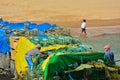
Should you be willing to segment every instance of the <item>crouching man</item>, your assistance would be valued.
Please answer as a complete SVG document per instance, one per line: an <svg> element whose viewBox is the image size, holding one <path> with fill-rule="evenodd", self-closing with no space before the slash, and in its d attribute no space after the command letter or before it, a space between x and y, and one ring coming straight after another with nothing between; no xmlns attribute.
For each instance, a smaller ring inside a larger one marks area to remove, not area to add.
<svg viewBox="0 0 120 80"><path fill-rule="evenodd" d="M34 57L38 55L42 56L40 57L48 56L45 54L40 52L41 46L42 45L38 44L37 43L36 48L34 48L31 50L27 52L25 58L26 56L27 65L28 63L28 68L29 70L33 70L34 66L32 59Z"/></svg>

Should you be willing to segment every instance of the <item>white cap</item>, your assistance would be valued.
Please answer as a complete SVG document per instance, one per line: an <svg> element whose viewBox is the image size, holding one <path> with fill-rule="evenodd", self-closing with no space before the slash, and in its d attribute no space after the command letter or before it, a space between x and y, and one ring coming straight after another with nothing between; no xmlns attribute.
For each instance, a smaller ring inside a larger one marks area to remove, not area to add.
<svg viewBox="0 0 120 80"><path fill-rule="evenodd" d="M36 47L38 47L38 48L42 46L39 44L37 44Z"/></svg>

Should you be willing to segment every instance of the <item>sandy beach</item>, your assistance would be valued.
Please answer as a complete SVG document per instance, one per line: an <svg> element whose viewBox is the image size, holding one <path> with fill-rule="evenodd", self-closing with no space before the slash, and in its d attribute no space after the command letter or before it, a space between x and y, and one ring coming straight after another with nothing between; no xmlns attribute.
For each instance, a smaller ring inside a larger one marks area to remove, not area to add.
<svg viewBox="0 0 120 80"><path fill-rule="evenodd" d="M120 24L120 4L119 6L120 0L112 1L114 0L74 0L76 1L70 0L0 0L0 16L4 18L4 20L10 21L13 22L19 22L28 20L30 21L39 23L44 22L55 23L63 27L79 27L79 26L81 23L82 19L84 19L84 18L88 20L88 26L99 26L104 25L102 26L109 25L116 25Z"/></svg>
<svg viewBox="0 0 120 80"><path fill-rule="evenodd" d="M111 31L114 32L120 32L118 29L120 26L116 26L119 25L120 25L120 4L119 6L120 0L112 1L114 0L74 0L76 1L70 0L32 0L0 0L0 15L5 21L14 22L22 22L27 20L33 22L40 24L40 23L47 22L52 24L54 23L61 27L74 29L76 31L71 35L77 34L75 33L80 32L80 28L82 20L85 19L87 20L87 29L88 35L98 33L96 34L103 32L103 33L107 32L105 30ZM100 30L99 29L96 27L100 27ZM112 29L111 27L112 25ZM107 30L106 28L107 26ZM96 28L93 28L94 27ZM111 29L113 30L110 30Z"/></svg>

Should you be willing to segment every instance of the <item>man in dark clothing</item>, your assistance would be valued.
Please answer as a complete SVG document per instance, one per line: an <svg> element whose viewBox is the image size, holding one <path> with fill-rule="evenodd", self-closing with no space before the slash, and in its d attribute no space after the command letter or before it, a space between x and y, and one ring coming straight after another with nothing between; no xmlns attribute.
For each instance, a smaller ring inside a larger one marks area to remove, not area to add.
<svg viewBox="0 0 120 80"><path fill-rule="evenodd" d="M107 45L104 47L106 51L106 55L109 59L110 58L111 61L114 62L114 52L113 54L112 50L109 49L111 48L110 45Z"/></svg>

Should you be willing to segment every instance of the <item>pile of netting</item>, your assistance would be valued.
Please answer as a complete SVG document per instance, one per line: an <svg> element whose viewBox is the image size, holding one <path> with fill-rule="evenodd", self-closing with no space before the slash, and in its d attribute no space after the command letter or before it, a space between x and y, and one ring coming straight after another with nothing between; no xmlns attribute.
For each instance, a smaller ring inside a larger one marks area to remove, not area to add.
<svg viewBox="0 0 120 80"><path fill-rule="evenodd" d="M69 78L77 80L81 80L85 79L92 80L119 80L120 78L120 67L115 65L107 65L103 62L99 61L89 61L88 63L79 65L79 67L77 64L77 67L71 70L65 71L65 75L66 73L65 78L66 76L65 80L69 80ZM79 73L79 77L78 75Z"/></svg>
<svg viewBox="0 0 120 80"><path fill-rule="evenodd" d="M65 54L61 52L56 53L58 54L53 54L48 57L49 58L44 58L36 57L37 60L34 62L35 66L34 70L33 71L29 71L24 75L24 79L27 80L39 79L44 80L58 80L56 79L65 80L82 80L86 78L90 80L102 79L104 80L108 79L108 80L112 79L115 80L119 80L120 76L119 74L120 68L120 67L112 65L110 59L106 57L104 53L96 52L85 52L72 54L70 53Z"/></svg>
<svg viewBox="0 0 120 80"><path fill-rule="evenodd" d="M120 78L120 67L116 65L112 64L111 60L107 57L106 57L105 53L99 52L94 52L94 50L92 46L87 44L88 45L83 44L81 39L73 37L70 36L70 30L68 29L61 28L59 27L55 24L44 23L40 24L32 23L28 21L24 22L13 23L6 21L0 20L0 36L6 36L8 37L12 35L16 37L19 37L24 36L28 38L22 38L18 41L18 45L16 49L15 50L15 65L18 75L26 80L100 80L100 79L104 80L108 79L109 80L119 80ZM42 48L41 47L41 51L50 56L44 57L37 56L33 59L34 63L34 69L31 71L28 70L26 60L25 62L25 57L24 57L27 51L35 47L36 44L41 44ZM0 74L0 80L1 80L1 76L2 74L4 78L6 74L6 76L9 75L5 72L6 73ZM0 69L0 73L4 71ZM1 48L5 50L5 48L1 47ZM6 41L2 39L4 38L0 38L4 41Z"/></svg>
<svg viewBox="0 0 120 80"><path fill-rule="evenodd" d="M73 79L77 80L81 80L87 78L91 80L97 80L95 79L97 78L93 76L98 76L100 77L96 77L99 79L114 78L114 80L118 80L117 79L119 75L118 73L119 72L119 68L113 68L115 69L116 69L114 74L118 74L118 76L117 77L110 77L108 76L112 74L111 73L109 69L110 66L108 65L113 65L109 58L107 57L106 57L105 53L99 52L94 52L94 50L92 46L90 45L83 45L81 40L79 38L75 38L68 36L47 36L46 38L34 37L29 38L29 39L32 43L36 44L40 43L44 48L46 47L46 50L42 51L46 54L50 54L49 55L48 57L36 57L35 60L34 64L35 66L33 71L27 71L25 75L24 76L24 80L32 80L34 79L39 80L37 79L46 80L58 80L56 79L63 80L73 80ZM61 45L65 45L65 47L61 47L57 49L54 48L54 46L58 47ZM88 68L86 68L90 65L92 67ZM47 48L48 46L49 48L48 50ZM96 62L97 64L93 64ZM81 74L81 76L79 75L77 74ZM56 45L57 44L59 46L56 46ZM91 62L94 61L96 61L95 62ZM80 67L81 65L82 67L82 68ZM112 68L114 67L110 67ZM86 66L83 66L84 65Z"/></svg>
<svg viewBox="0 0 120 80"><path fill-rule="evenodd" d="M47 34L51 36L62 35L66 36L70 36L70 30L68 29L63 28L59 27L55 27L57 28L50 28L50 29L46 31L46 35Z"/></svg>
<svg viewBox="0 0 120 80"><path fill-rule="evenodd" d="M42 37L32 37L28 39L35 44L41 44L42 46L46 46L56 44L67 44L65 45L74 44L78 44L78 45L82 43L81 39L68 36L65 36L60 35L56 36L48 36L44 38Z"/></svg>
<svg viewBox="0 0 120 80"><path fill-rule="evenodd" d="M58 35L60 36L47 36L46 38L38 37L33 37L29 38L30 41L35 44L40 44L44 47L48 47L48 45L50 50L50 46L53 47L57 45L60 45L58 46L62 45L61 46L63 45L67 46L56 50L55 49L46 51L44 53L48 54L52 53L50 54L57 52L73 53L78 52L82 52L93 51L93 47L90 45L84 45L82 44L82 40L78 38L68 36L64 36Z"/></svg>

